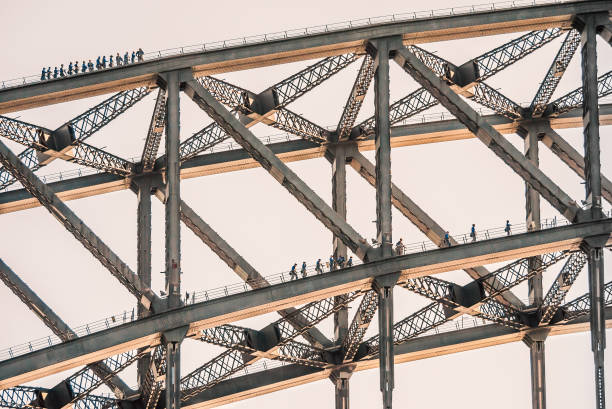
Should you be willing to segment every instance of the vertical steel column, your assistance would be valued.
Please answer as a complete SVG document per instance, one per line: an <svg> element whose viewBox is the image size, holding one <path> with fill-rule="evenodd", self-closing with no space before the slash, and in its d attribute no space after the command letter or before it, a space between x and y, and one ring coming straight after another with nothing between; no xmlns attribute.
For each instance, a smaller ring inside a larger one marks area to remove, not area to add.
<svg viewBox="0 0 612 409"><path fill-rule="evenodd" d="M334 150L334 159L332 165L332 207L344 221L346 219L347 212L346 203L346 152L344 146L336 146ZM346 306L334 313L334 337L337 342L341 343L345 336L348 329L348 310ZM333 255L335 259L342 257L347 258L347 248L340 238L333 236ZM343 295L335 297L336 302L340 303L346 298Z"/></svg>
<svg viewBox="0 0 612 409"><path fill-rule="evenodd" d="M346 151L344 146L339 145L334 148L334 159L332 165L332 207L342 219L346 220L347 213L346 202ZM335 387L335 405L336 409L349 409L349 375L345 376L341 373L334 379ZM334 313L334 339L340 345L346 336L348 329L348 309L346 305ZM333 257L336 259L341 256L347 259L347 248L340 238L333 236ZM346 295L339 295L334 298L335 303L343 303Z"/></svg>
<svg viewBox="0 0 612 409"><path fill-rule="evenodd" d="M536 340L528 345L530 349L531 383L532 405L532 409L545 409L546 405L545 362L545 348L544 339ZM540 194L527 183L525 184L526 214L526 222L529 230L540 230L541 226L540 219ZM537 124L530 124L526 126L526 133L523 134L524 140L524 150L526 158L536 166L539 166L539 130ZM528 281L529 302L531 306L541 307L543 300L542 274L538 273ZM541 263L541 259L538 255L530 258L528 264L529 272L539 268Z"/></svg>
<svg viewBox="0 0 612 409"><path fill-rule="evenodd" d="M532 392L532 405L533 409L545 409L546 405L546 393L545 370L545 345L543 340L539 340L534 342L529 346L530 350L531 384Z"/></svg>
<svg viewBox="0 0 612 409"><path fill-rule="evenodd" d="M525 182L526 214L526 221L528 230L540 230L541 226L540 217L540 194L528 184ZM537 126L528 126L527 131L524 135L524 150L526 158L536 166L539 166L539 149L538 144L539 138ZM529 299L530 305L540 306L543 300L542 275L539 273L528 281ZM539 269L541 260L538 256L529 259L529 270Z"/></svg>
<svg viewBox="0 0 612 409"><path fill-rule="evenodd" d="M390 138L389 97L389 47L387 41L383 40L376 43L377 51L375 78L375 119L376 191L377 240L381 245L381 257L392 257L391 180L391 155Z"/></svg>
<svg viewBox="0 0 612 409"><path fill-rule="evenodd" d="M581 40L583 95L583 114L586 190L586 200L590 210L590 215L592 219L602 218L599 131L599 113L598 108L597 75L596 28L594 17L587 16L583 18L584 24L581 31ZM596 408L605 408L604 358L605 340L604 289L604 270L602 242L593 240L590 244L587 238L587 244L591 314L590 321L592 351L594 355L596 393Z"/></svg>
<svg viewBox="0 0 612 409"><path fill-rule="evenodd" d="M334 380L335 388L335 409L349 409L349 381L350 373L340 372Z"/></svg>
<svg viewBox="0 0 612 409"><path fill-rule="evenodd" d="M167 280L166 287L168 298L168 308L177 308L180 304L180 191L179 156L180 130L179 85L178 72L169 72L167 76L167 119L166 142L166 192L165 215L166 276Z"/></svg>
<svg viewBox="0 0 612 409"><path fill-rule="evenodd" d="M179 307L181 303L180 296L180 184L179 161L180 125L180 111L179 100L180 84L177 72L171 72L166 75L167 83L167 117L166 140L166 201L165 206L166 284L168 308L170 309ZM166 409L178 409L180 405L180 341L167 339L167 346L166 361L167 365L166 380Z"/></svg>
<svg viewBox="0 0 612 409"><path fill-rule="evenodd" d="M138 188L137 197L138 201L137 216L137 274L144 286L151 287L151 180L148 176L138 180L137 186ZM148 373L150 361L150 354L147 354L138 360L137 369L137 378L140 391L144 381ZM142 318L149 315L149 310L147 310L138 302L138 317Z"/></svg>
<svg viewBox="0 0 612 409"><path fill-rule="evenodd" d="M383 408L388 409L392 408L392 393L394 386L394 354L393 331L393 288L399 276L396 272L395 273L375 279L373 286L377 292L379 299L378 318L380 346L379 351L380 385L380 389L383 395Z"/></svg>

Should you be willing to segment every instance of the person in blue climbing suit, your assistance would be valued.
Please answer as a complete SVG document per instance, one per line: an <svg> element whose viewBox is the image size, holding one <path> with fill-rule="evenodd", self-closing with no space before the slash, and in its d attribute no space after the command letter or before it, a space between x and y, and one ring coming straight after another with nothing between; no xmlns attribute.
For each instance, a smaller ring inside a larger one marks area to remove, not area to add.
<svg viewBox="0 0 612 409"><path fill-rule="evenodd" d="M100 56L96 59L96 63L95 67L97 70L101 69L101 58Z"/></svg>
<svg viewBox="0 0 612 409"><path fill-rule="evenodd" d="M70 62L68 68L68 75L72 75L73 73L73 66L72 62Z"/></svg>
<svg viewBox="0 0 612 409"><path fill-rule="evenodd" d="M58 68L56 67L54 67L53 73L53 77L54 79L58 77Z"/></svg>
<svg viewBox="0 0 612 409"><path fill-rule="evenodd" d="M102 68L104 68L104 70L107 66L107 61L106 56L103 56L102 59Z"/></svg>
<svg viewBox="0 0 612 409"><path fill-rule="evenodd" d="M49 67L47 69L46 78L48 81L51 77L51 68Z"/></svg>
<svg viewBox="0 0 612 409"><path fill-rule="evenodd" d="M297 263L294 263L292 267L291 266L290 274L291 280L294 280L298 278L297 271L296 272Z"/></svg>
<svg viewBox="0 0 612 409"><path fill-rule="evenodd" d="M64 77L65 75L64 64L61 64L59 72L60 73L60 77Z"/></svg>
<svg viewBox="0 0 612 409"><path fill-rule="evenodd" d="M506 220L506 225L504 230L508 236L511 235L511 225L509 221L510 220Z"/></svg>
<svg viewBox="0 0 612 409"><path fill-rule="evenodd" d="M119 66L123 65L123 61L119 53L117 52L115 57L117 66Z"/></svg>
<svg viewBox="0 0 612 409"><path fill-rule="evenodd" d="M315 270L317 273L318 274L322 274L323 272L322 266L321 263L321 259L319 258L316 262Z"/></svg>
<svg viewBox="0 0 612 409"><path fill-rule="evenodd" d="M111 69L114 65L114 58L111 54L109 57L109 67L111 67Z"/></svg>
<svg viewBox="0 0 612 409"><path fill-rule="evenodd" d="M307 265L305 261L303 261L301 268L301 272L302 278L306 278L307 276Z"/></svg>
<svg viewBox="0 0 612 409"><path fill-rule="evenodd" d="M396 254L399 255L403 255L405 247L404 248L403 238L399 238L401 239L396 243Z"/></svg>
<svg viewBox="0 0 612 409"><path fill-rule="evenodd" d="M333 255L331 257L330 255L329 262L329 270L332 271L335 267L335 263Z"/></svg>
<svg viewBox="0 0 612 409"><path fill-rule="evenodd" d="M337 264L340 268L344 268L345 259L344 256L339 256L337 259Z"/></svg>
<svg viewBox="0 0 612 409"><path fill-rule="evenodd" d="M136 54L135 51L132 51L131 57L131 61L132 65L134 63L136 58Z"/></svg>
<svg viewBox="0 0 612 409"><path fill-rule="evenodd" d="M476 234L475 224L472 224L470 234L471 239L472 237L472 242L475 242L477 238L477 232Z"/></svg>
<svg viewBox="0 0 612 409"><path fill-rule="evenodd" d="M347 262L347 267L352 267L353 265L353 258L354 257L350 256Z"/></svg>
<svg viewBox="0 0 612 409"><path fill-rule="evenodd" d="M74 73L77 74L79 73L79 62L77 61L75 61L74 66Z"/></svg>
<svg viewBox="0 0 612 409"><path fill-rule="evenodd" d="M448 247L450 247L451 246L449 233L450 232L446 231L444 237L444 244Z"/></svg>
<svg viewBox="0 0 612 409"><path fill-rule="evenodd" d="M41 75L40 80L43 81L46 79L46 70L44 66L41 73Z"/></svg>
<svg viewBox="0 0 612 409"><path fill-rule="evenodd" d="M125 65L128 65L129 63L129 55L127 51L126 51L124 55L124 56L123 60Z"/></svg>
<svg viewBox="0 0 612 409"><path fill-rule="evenodd" d="M138 62L140 62L144 61L144 53L142 49L143 48L139 48L137 52Z"/></svg>

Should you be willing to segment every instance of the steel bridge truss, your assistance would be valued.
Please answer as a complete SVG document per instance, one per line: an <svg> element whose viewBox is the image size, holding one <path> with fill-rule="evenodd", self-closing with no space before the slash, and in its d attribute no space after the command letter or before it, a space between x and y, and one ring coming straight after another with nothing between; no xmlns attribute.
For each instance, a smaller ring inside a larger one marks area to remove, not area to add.
<svg viewBox="0 0 612 409"><path fill-rule="evenodd" d="M81 409L210 407L278 389L283 383L296 384L329 378L336 387L336 409L349 409L348 381L353 372L379 366L384 409L392 407L394 357L401 362L442 354L434 346L446 341L452 353L472 348L463 343L484 339L493 344L524 340L531 352L533 408L545 409L544 350L546 336L590 329L595 362L597 408L605 408L603 365L606 325L612 325L612 283L603 282L603 248L610 245L609 221L603 218L602 197L612 204L612 184L600 173L598 100L612 93L612 70L598 76L594 35L602 36L610 44L612 30L607 7L578 3L570 21L527 25L532 31L458 66L398 35L360 38L360 45L321 54L325 58L257 93L214 77L215 72L198 69L154 72L148 84L121 91L54 130L0 115L0 136L26 148L17 155L0 141L0 201L12 192L2 192L15 182L60 222L136 299L139 313L134 325L145 326L163 313L189 311L197 304L180 298L180 222L184 223L241 278L254 297L272 285L180 198L180 170L192 162L206 160L217 145L231 137L254 166L261 166L334 234L333 255L346 257L349 250L372 270L361 273L358 267L330 265L331 272L281 284L285 303L259 300L249 309L277 311L282 318L258 330L234 325L231 317L171 324L149 335L146 342L115 345L112 335L99 342L119 354L83 359L84 366L51 389L19 385L45 374L45 365L25 370L28 354L0 362L0 407L61 409L71 405ZM516 256L498 255L500 261L519 258L492 272L477 263L496 251L487 248L479 260L461 264L472 280L463 286L433 276L445 269L436 265L440 253L464 260L472 256L470 244L462 245L390 181L391 138L401 122L439 104L525 181L529 230L517 245L511 236L501 239ZM138 272L133 271L34 173L57 158L95 169L103 176L125 181L138 196ZM296 136L289 144L323 152L333 169L333 206L327 204L283 162L275 143L264 144L248 129L259 122ZM84 141L158 88L140 161L131 162ZM558 38L563 40L530 105L522 107L484 81ZM336 126L325 128L290 110L289 105L359 59L361 64ZM371 246L346 220L346 167L347 163L376 189L378 246ZM81 337L64 322L0 258L0 278L60 340L49 352ZM424 270L410 270L402 246L392 247L391 210L393 205L440 249L432 257L423 244ZM159 297L151 288L150 234L152 193L166 208L166 298ZM566 194L538 166L538 141L542 141L586 182L586 210ZM180 345L185 337L224 348L223 352L183 377L180 371ZM555 230L545 238L538 215L541 196L582 233L555 245L545 242L566 231ZM188 95L213 121L181 143L178 132L180 95ZM584 158L555 132L551 123L581 109L585 136ZM432 301L398 322L392 322L394 289L400 287ZM389 61L394 61L422 87L393 102L389 101ZM583 86L554 100L550 100L579 46L583 73ZM474 103L491 109L499 123L512 125L525 140L525 154L509 143L499 130L474 110ZM568 302L565 298L584 267L588 265L589 293ZM370 87L374 91L375 115L357 123L362 104ZM138 363L138 390L131 390L119 376L121 370ZM551 266L564 262L549 291L543 292L541 277ZM331 341L316 327L322 320L333 316L336 338ZM520 283L529 282L530 302L527 306L512 292ZM372 164L359 151L373 140L377 158ZM379 316L378 334L364 339L375 314ZM98 394L103 383L113 391L113 398ZM360 298L350 321L347 306ZM343 282L332 281L352 274L366 274ZM540 12L536 7L524 9L525 14ZM165 152L157 153L165 134ZM602 230L581 228L585 222ZM447 333L444 341L437 340L441 331ZM310 294L316 286L327 291ZM255 363L264 365L258 375ZM472 328L462 327L467 319Z"/></svg>

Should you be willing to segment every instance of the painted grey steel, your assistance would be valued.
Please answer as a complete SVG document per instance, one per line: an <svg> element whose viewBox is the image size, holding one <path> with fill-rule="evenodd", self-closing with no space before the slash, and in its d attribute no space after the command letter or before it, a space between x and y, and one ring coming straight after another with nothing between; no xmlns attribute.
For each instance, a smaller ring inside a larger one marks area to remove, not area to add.
<svg viewBox="0 0 612 409"><path fill-rule="evenodd" d="M595 220L602 217L602 193L600 155L597 63L596 37L597 33L597 27L593 16L581 16L576 23L580 26L582 44L581 51L581 59L583 90L583 114L585 165L585 180L586 200L590 218ZM591 345L594 356L596 403L598 409L605 409L604 352L606 344L605 329L604 279L603 240L586 241L585 248L588 256L589 290L591 305Z"/></svg>
<svg viewBox="0 0 612 409"><path fill-rule="evenodd" d="M15 154L0 141L0 161L30 192L34 196L46 207L48 211L74 235L76 239L80 242L121 282L138 300L145 308L150 309L153 303L157 300L157 296L153 293L151 289L143 284L135 273L88 227L74 213L28 168L19 160Z"/></svg>
<svg viewBox="0 0 612 409"><path fill-rule="evenodd" d="M218 315L239 313L243 318L245 313L251 316L263 313L262 307L279 304L300 305L314 292L324 290L333 293L335 287L340 294L351 288L362 288L375 277L403 270L423 271L426 275L429 268L439 268L444 271L443 265L450 262L469 265L477 262L472 259L485 255L496 255L526 248L549 247L566 248L572 242L579 243L583 237L612 234L612 218L598 221L591 221L555 228L472 243L466 245L395 257L365 264L327 274L294 281L186 306L175 310L171 310L74 340L67 344L60 344L8 360L0 363L0 387L10 386L16 377L56 365L70 359L81 359L83 363L91 362L92 355L107 348L125 345L129 342L136 347L143 343L150 344L146 337L154 336L166 329L209 322L213 325L220 325ZM232 318L226 318L226 323Z"/></svg>
<svg viewBox="0 0 612 409"><path fill-rule="evenodd" d="M346 151L344 146L339 145L334 148L332 163L332 209L337 213L339 217L346 221L347 215L347 197L346 174ZM337 343L342 343L346 337L348 329L348 308L344 307L334 313L334 337ZM341 239L333 235L332 252L334 259L337 260L341 257L346 260L348 258L347 247ZM336 297L336 301L341 305L345 296L341 295ZM344 383L339 381L342 390ZM345 383L349 383L347 378ZM343 403L343 398L339 400Z"/></svg>
<svg viewBox="0 0 612 409"><path fill-rule="evenodd" d="M484 121L480 115L457 95L449 86L421 63L419 59L405 49L398 49L395 58L397 63L412 75L414 79L440 100L441 104L450 111L488 147L544 197L554 207L569 220L574 220L579 212L576 203L542 172L530 162L526 160L522 154L497 131L490 125Z"/></svg>
<svg viewBox="0 0 612 409"><path fill-rule="evenodd" d="M553 129L548 125L544 134L542 137L542 143L546 146L556 155L571 169L580 177L584 180L585 178L585 164L584 157L564 139ZM612 182L601 173L602 195L608 202L612 204Z"/></svg>
<svg viewBox="0 0 612 409"><path fill-rule="evenodd" d="M150 177L142 177L135 183L136 187L138 205L137 206L137 274L144 286L151 287L151 271L152 267L151 254L151 230L152 226L151 205L151 194L152 186ZM151 356L148 352L143 357L139 358L137 366L137 378L138 384L141 390L149 370ZM138 317L142 318L149 315L149 311L138 304Z"/></svg>
<svg viewBox="0 0 612 409"><path fill-rule="evenodd" d="M185 92L191 98L218 123L256 160L280 183L292 194L328 228L336 235L360 258L367 259L367 253L370 247L356 231L343 220L294 173L245 127L235 118L218 102L195 80L191 80L186 83Z"/></svg>
<svg viewBox="0 0 612 409"><path fill-rule="evenodd" d="M186 226L242 279L247 284L254 289L267 287L271 284L227 242L217 233L190 207L181 199L181 219ZM315 346L321 348L330 346L331 342L321 331L314 327L308 328L302 336ZM306 318L295 312L297 311L293 308L278 310L278 314L285 318L298 330L302 330L307 323Z"/></svg>
<svg viewBox="0 0 612 409"><path fill-rule="evenodd" d="M569 24L570 16L580 13L608 12L609 6L608 1L598 1L581 1L506 10L495 10L471 14L383 24L368 27L343 30L299 38L273 41L267 43L241 46L225 49L188 54L119 67L111 70L96 71L85 75L64 78L0 91L0 113L7 112L6 105L16 106L15 102L28 97L34 97L112 82L120 84L138 84L136 77L145 78L145 82L152 82L156 73L178 70L223 62L233 64L238 69L237 60L257 57L261 58L308 49L320 47L341 46L348 43L382 37L402 35L417 38L422 42L427 41L427 33L434 33L439 30L442 19L445 29L458 34L449 34L449 38L457 38L466 27L483 26L480 34L490 33L525 30L525 26L542 25L541 20L551 19L550 25L559 24L559 17L563 24ZM311 58L310 54L301 56L302 59ZM474 31L469 31L471 36L475 35Z"/></svg>
<svg viewBox="0 0 612 409"><path fill-rule="evenodd" d="M445 247L444 240L445 230L414 202L398 187L393 182L391 186L392 196L392 204L418 228L423 233L439 247ZM359 152L354 149L350 150L351 165L370 185L375 186L375 166ZM506 292L497 297L500 301L511 305L522 306L523 304L520 299L510 292ZM484 277L490 274L486 268L481 266L465 269L466 273L474 279ZM453 246L459 244L454 238L450 237L450 241ZM493 280L490 285L496 285Z"/></svg>
<svg viewBox="0 0 612 409"><path fill-rule="evenodd" d="M0 259L0 278L9 289L36 315L58 337L65 342L77 337L76 333L24 282L20 278L13 270ZM124 399L133 394L131 388L117 375L107 376L114 372L100 360L100 362L89 364L88 368L97 375L99 379L103 380L107 385L115 394L118 399Z"/></svg>

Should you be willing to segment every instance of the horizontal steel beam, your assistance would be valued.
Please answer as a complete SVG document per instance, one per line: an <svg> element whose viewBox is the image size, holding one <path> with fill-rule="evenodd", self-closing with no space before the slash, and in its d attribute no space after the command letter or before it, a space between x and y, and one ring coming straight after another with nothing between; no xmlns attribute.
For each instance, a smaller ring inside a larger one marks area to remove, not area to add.
<svg viewBox="0 0 612 409"><path fill-rule="evenodd" d="M456 119L450 119L432 122L408 124L391 128L391 147L399 147L475 138L475 136ZM186 179L259 167L258 163L254 160L242 149L200 155L182 163L181 178ZM130 180L119 176L104 173L79 177L51 183L47 185L64 201L94 196L126 189L130 187ZM326 148L311 142L300 140L266 145L285 163L324 157ZM0 193L0 214L28 209L41 205L24 189ZM552 129L582 128L582 110L575 110L561 116L549 119ZM490 115L482 117L502 134L513 134L518 130L518 124L498 115ZM600 105L600 125L612 125L612 104ZM373 139L356 142L360 151L374 150Z"/></svg>
<svg viewBox="0 0 612 409"><path fill-rule="evenodd" d="M272 392L326 379L335 368L320 369L298 365L288 365L233 378L222 382L183 403L182 408L187 409L199 409L212 408L239 401L267 394ZM528 331L522 331L518 332L498 325L488 325L477 327L447 332L428 336L420 337L395 347L395 363L397 364L460 352L520 341L527 335ZM552 336L588 331L588 324L584 319L575 323L564 325L554 326L550 334ZM378 366L378 358L355 362L355 367L354 371L373 369ZM608 307L606 311L608 329L612 327L612 307Z"/></svg>
<svg viewBox="0 0 612 409"><path fill-rule="evenodd" d="M104 70L11 88L0 91L0 113L10 112L53 104L141 86L154 86L158 73L189 68L197 76L248 69L353 52L363 52L368 39L401 35L405 44L423 43L556 27L571 27L574 14L581 13L608 12L610 6L608 1L599 0L543 5L502 10L494 10L461 15L454 15L378 24L258 43L208 51L187 53Z"/></svg>
<svg viewBox="0 0 612 409"><path fill-rule="evenodd" d="M141 347L158 345L162 331L189 325L188 336L195 336L199 330L263 314L285 308L353 291L370 289L375 277L398 271L402 272L401 280L547 253L567 249L577 250L584 237L612 233L612 219L600 220L477 242L464 245L395 257L307 278L186 306L112 328L64 343L0 362L0 388L6 388L81 365L100 360L117 353Z"/></svg>

